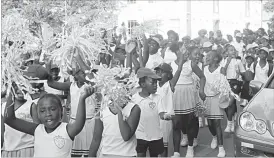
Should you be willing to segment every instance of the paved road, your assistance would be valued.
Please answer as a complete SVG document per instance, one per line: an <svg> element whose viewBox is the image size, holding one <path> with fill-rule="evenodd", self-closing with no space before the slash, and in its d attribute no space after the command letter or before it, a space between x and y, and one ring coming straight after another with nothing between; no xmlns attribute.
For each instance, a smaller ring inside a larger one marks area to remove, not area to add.
<svg viewBox="0 0 274 158"><path fill-rule="evenodd" d="M208 127L202 127L204 128L200 128L198 138L198 146L194 149L195 151L195 157L216 157L218 153L218 148L213 150L213 149L210 148L210 145L212 140L212 136L210 132L209 131ZM225 133L223 134L224 142L224 147L226 151L226 157L234 157L234 146L233 133L229 134L230 133ZM172 156L173 154L173 147L172 136L169 143L169 149L168 156ZM181 157L184 157L186 154L187 147L181 147L180 151ZM225 117L222 121L222 129L224 130L226 126L227 122L226 123L227 119ZM240 111L242 110L238 105L238 111Z"/></svg>

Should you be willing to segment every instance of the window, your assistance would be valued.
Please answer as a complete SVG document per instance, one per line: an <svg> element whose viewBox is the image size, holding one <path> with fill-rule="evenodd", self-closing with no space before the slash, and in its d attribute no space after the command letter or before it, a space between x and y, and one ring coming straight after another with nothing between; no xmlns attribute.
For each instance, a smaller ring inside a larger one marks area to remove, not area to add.
<svg viewBox="0 0 274 158"><path fill-rule="evenodd" d="M213 12L215 13L219 13L219 0L213 0Z"/></svg>
<svg viewBox="0 0 274 158"><path fill-rule="evenodd" d="M128 23L128 33L131 34L132 32L132 28L138 25L138 22L135 20L129 20Z"/></svg>
<svg viewBox="0 0 274 158"><path fill-rule="evenodd" d="M250 0L246 0L245 3L245 15L246 17L250 17Z"/></svg>
<svg viewBox="0 0 274 158"><path fill-rule="evenodd" d="M127 0L128 4L135 4L136 2L136 0Z"/></svg>

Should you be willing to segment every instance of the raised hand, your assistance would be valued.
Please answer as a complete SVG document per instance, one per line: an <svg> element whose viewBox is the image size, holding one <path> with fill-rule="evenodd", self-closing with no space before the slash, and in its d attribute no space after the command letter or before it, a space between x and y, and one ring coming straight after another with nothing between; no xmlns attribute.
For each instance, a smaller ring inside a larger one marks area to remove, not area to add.
<svg viewBox="0 0 274 158"><path fill-rule="evenodd" d="M136 43L134 41L130 41L126 44L125 49L127 53L133 53L131 52L135 49L133 48L136 48Z"/></svg>
<svg viewBox="0 0 274 158"><path fill-rule="evenodd" d="M91 86L87 86L83 89L85 90L81 93L81 98L85 99L90 96L95 92L95 89Z"/></svg>

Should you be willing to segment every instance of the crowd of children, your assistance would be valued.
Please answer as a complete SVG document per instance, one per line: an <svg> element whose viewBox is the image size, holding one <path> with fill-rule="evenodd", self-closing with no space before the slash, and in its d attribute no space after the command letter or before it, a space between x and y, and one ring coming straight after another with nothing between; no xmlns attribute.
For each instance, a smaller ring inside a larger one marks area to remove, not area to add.
<svg viewBox="0 0 274 158"><path fill-rule="evenodd" d="M216 75L224 75L231 87L232 92L239 95L242 99L241 106L245 106L252 97L249 87L250 80L257 80L264 83L273 72L274 46L273 32L266 33L262 28L255 32L245 29L242 33L236 29L234 36L229 35L224 39L221 31L210 32L207 38L207 30L202 29L198 32L199 37L192 39L187 36L180 41L178 33L172 30L168 31L166 40L159 34L147 38L144 34L141 40L131 39L127 43L122 42L123 36L113 35L113 44L116 49L109 49L109 54L101 54L95 64L112 68L118 65L130 68L130 73L136 73L140 86L136 88L136 92L127 104L118 106L110 101L109 106L98 112L99 107L102 97L89 79L93 78L96 71L84 63L76 49L75 61L79 64L73 70L68 73L72 76L66 78L60 74L60 68L52 61L43 62L36 58L29 57L24 61L25 76L32 77L38 77L45 81L40 83L32 83L33 88L40 89L34 94L29 94L25 91L20 91L17 84L13 82L13 90L8 94L1 94L1 98L6 99L2 106L2 148L1 153L2 157L121 157L145 157L148 150L150 157L167 157L171 132L173 132L173 157L180 157L180 146L187 146L186 157L195 157L194 149L198 144L197 138L199 131L199 127L207 126L212 136L211 149L219 148L218 158L227 156L223 145L223 130L221 126L221 120L227 115L227 126L224 132L234 132L234 122L237 111L236 101L232 96L229 105L225 108L220 107L220 91L213 88ZM197 115L198 108L204 105L208 108L202 115ZM106 30L102 28L102 38L105 38Z"/></svg>

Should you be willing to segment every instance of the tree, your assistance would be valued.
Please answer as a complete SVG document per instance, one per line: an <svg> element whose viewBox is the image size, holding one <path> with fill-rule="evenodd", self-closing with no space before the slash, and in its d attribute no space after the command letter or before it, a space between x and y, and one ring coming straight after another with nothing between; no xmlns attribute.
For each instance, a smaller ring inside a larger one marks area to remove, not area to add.
<svg viewBox="0 0 274 158"><path fill-rule="evenodd" d="M274 1L272 0L268 0L264 5L264 10L267 12L274 12Z"/></svg>

